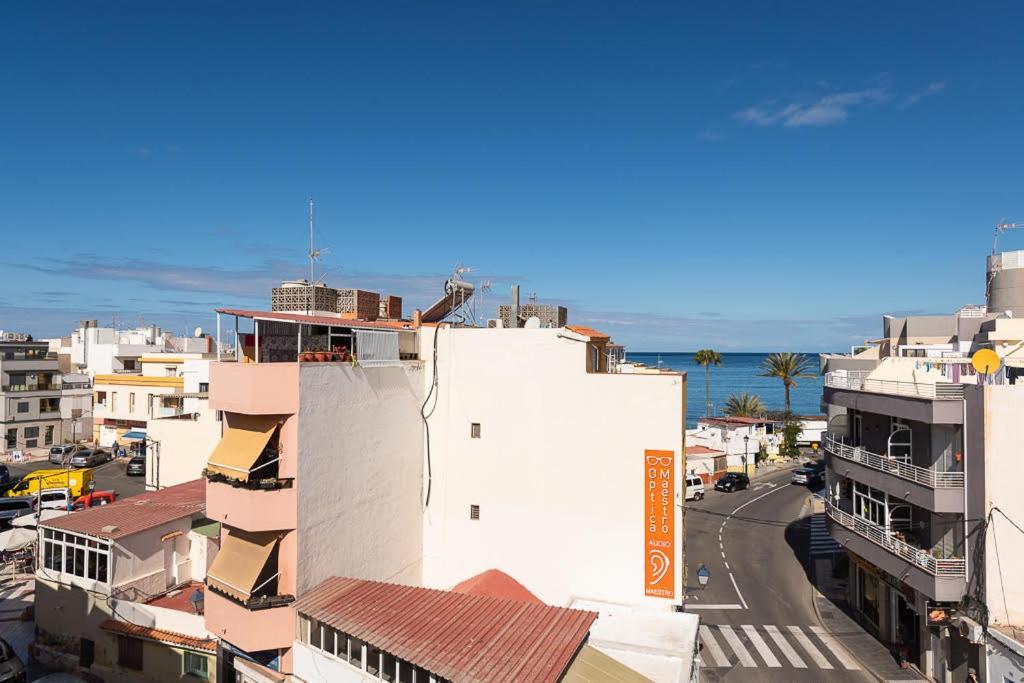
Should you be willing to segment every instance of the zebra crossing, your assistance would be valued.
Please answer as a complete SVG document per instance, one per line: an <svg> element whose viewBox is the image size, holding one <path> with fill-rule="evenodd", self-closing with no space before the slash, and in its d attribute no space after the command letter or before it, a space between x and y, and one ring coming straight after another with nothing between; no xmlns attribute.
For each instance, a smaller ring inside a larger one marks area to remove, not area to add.
<svg viewBox="0 0 1024 683"><path fill-rule="evenodd" d="M825 556L829 556L842 551L840 544L834 540L827 530L824 513L818 513L810 516L810 540L809 553L811 557Z"/></svg>
<svg viewBox="0 0 1024 683"><path fill-rule="evenodd" d="M826 670L857 670L861 668L839 642L820 626L774 625L745 625L737 626L700 624L699 635L702 647L699 655L701 668L729 668L737 666L748 668L782 668L789 667L799 669L816 668Z"/></svg>

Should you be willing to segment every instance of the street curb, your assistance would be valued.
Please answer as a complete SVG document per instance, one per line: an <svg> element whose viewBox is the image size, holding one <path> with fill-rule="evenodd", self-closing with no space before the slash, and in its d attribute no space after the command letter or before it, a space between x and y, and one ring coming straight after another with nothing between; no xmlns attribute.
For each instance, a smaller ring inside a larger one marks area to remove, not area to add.
<svg viewBox="0 0 1024 683"><path fill-rule="evenodd" d="M808 553L808 560L809 566L814 575L814 580L811 585L811 601L818 624L842 645L842 639L830 630L825 624L822 618L819 610L817 596L825 597L818 589L818 579L816 567L812 564L810 555ZM878 674L861 659L858 655L848 648L843 645L843 649L860 665L862 670L866 672L879 683L889 683L888 679L883 677ZM807 496L805 503L805 508L809 509L813 516L813 494Z"/></svg>

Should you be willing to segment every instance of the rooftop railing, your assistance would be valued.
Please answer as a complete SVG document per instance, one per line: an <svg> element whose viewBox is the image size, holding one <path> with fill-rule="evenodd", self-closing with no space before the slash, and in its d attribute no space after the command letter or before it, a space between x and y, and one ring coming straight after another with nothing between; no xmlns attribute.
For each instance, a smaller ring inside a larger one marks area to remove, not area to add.
<svg viewBox="0 0 1024 683"><path fill-rule="evenodd" d="M7 392L21 392L44 391L60 391L62 387L60 384L37 384L33 385L29 384L11 384L0 386L0 391Z"/></svg>
<svg viewBox="0 0 1024 683"><path fill-rule="evenodd" d="M959 400L964 398L964 384L946 383L924 383L895 380L873 379L868 377L869 371L834 371L826 374L825 379L825 385L834 388L892 395L917 397L941 400Z"/></svg>
<svg viewBox="0 0 1024 683"><path fill-rule="evenodd" d="M843 511L831 503L826 503L826 514L841 526L869 540L893 554L936 577L964 577L966 565L963 558L936 558L926 551L911 545L896 538L882 527Z"/></svg>
<svg viewBox="0 0 1024 683"><path fill-rule="evenodd" d="M962 488L964 484L964 472L943 472L906 463L890 457L869 452L858 446L852 446L827 435L823 440L824 448L837 457L854 462L879 471L885 472L909 481L932 488Z"/></svg>

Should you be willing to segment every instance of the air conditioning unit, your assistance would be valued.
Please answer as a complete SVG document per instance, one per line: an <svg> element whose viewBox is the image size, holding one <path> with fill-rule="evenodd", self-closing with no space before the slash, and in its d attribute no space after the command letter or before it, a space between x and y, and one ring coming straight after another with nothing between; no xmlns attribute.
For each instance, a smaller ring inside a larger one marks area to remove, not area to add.
<svg viewBox="0 0 1024 683"><path fill-rule="evenodd" d="M958 630L961 636L970 642L975 644L979 644L983 642L983 630L982 626L970 618L959 616L953 618L953 624Z"/></svg>

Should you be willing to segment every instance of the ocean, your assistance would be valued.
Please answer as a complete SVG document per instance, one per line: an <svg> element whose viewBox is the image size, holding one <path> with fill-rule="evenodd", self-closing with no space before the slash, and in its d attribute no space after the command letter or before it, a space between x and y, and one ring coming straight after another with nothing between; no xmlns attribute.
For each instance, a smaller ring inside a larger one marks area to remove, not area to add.
<svg viewBox="0 0 1024 683"><path fill-rule="evenodd" d="M722 366L711 366L710 402L712 414L721 414L726 400L731 394L739 394L745 390L758 395L769 410L785 410L784 388L780 379L759 376L761 363L768 353L722 353ZM705 379L704 368L693 361L694 352L673 352L651 353L627 352L627 360L641 362L652 367L661 367L688 373L687 408L687 427L695 427L697 419L705 414ZM799 378L795 387L791 391L791 409L798 414L811 415L820 414L823 378L817 375L818 355L807 353L815 377Z"/></svg>

